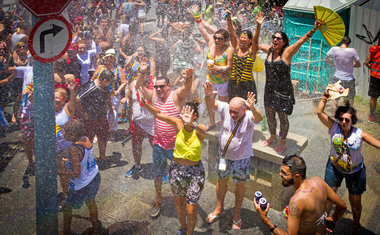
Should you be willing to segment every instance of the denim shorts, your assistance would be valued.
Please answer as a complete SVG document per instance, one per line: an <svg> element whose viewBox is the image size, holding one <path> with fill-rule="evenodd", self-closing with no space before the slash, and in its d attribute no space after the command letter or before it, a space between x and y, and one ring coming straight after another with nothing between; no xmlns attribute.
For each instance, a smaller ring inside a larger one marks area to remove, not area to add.
<svg viewBox="0 0 380 235"><path fill-rule="evenodd" d="M193 205L197 204L200 198L201 193L204 187L205 177L205 171L203 165L200 160L198 164L191 166L182 165L173 161L171 162L169 173L169 180L172 192L174 196L179 197L185 197L187 204Z"/></svg>
<svg viewBox="0 0 380 235"><path fill-rule="evenodd" d="M65 201L66 204L71 207L75 209L77 209L81 208L83 204L86 200L95 198L99 189L101 178L99 172L95 177L88 185L81 189L76 191L72 191L70 190Z"/></svg>
<svg viewBox="0 0 380 235"><path fill-rule="evenodd" d="M226 159L226 163L227 167L226 166L226 171L220 171L218 168L220 158L220 154L218 154L216 165L215 167L219 178L225 178L230 176L231 174L234 184L240 183L247 182L250 180L250 172L249 174L250 161L251 157L239 160L232 160Z"/></svg>
<svg viewBox="0 0 380 235"><path fill-rule="evenodd" d="M343 178L345 178L346 186L350 194L357 195L361 195L365 190L366 192L366 168L364 164L364 162L362 168L356 172L351 174L347 174L340 171L331 163L330 158L327 163L325 173L325 177L324 179L329 186L333 188L337 188L340 187L343 180Z"/></svg>
<svg viewBox="0 0 380 235"><path fill-rule="evenodd" d="M167 150L163 148L156 144L154 144L153 147L152 155L153 159L153 171L154 177L159 177L163 176L165 170L167 166L167 159L171 161L172 159L173 161L173 154L174 150Z"/></svg>

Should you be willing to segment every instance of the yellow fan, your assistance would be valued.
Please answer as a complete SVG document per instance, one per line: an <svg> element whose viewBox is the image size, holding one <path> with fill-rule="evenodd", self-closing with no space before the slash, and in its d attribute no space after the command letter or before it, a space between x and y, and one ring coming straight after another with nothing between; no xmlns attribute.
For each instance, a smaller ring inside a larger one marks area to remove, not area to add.
<svg viewBox="0 0 380 235"><path fill-rule="evenodd" d="M335 12L330 9L320 6L314 6L315 17L317 21L323 25L319 28L319 29L327 42L330 46L331 47L339 43L343 38L345 34L345 26L343 21L339 14Z"/></svg>

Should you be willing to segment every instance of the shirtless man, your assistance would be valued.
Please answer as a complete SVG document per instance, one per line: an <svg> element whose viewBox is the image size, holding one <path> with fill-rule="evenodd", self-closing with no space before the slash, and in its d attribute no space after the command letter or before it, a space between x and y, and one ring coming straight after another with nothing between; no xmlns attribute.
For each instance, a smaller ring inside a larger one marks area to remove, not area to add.
<svg viewBox="0 0 380 235"><path fill-rule="evenodd" d="M294 155L284 157L279 175L282 177L282 186L287 187L293 185L296 190L289 203L289 214L287 218L287 232L280 229L267 218L267 214L270 206L269 202L265 210L261 209L259 204L254 199L254 205L260 218L269 229L269 230L275 234L326 234L327 232L325 222L329 224L329 229L333 229L338 219L343 215L346 210L347 206L343 200L319 177L313 177L309 179L306 179L306 164L302 157ZM336 209L331 217L327 217L327 213L325 211L327 199L336 205Z"/></svg>

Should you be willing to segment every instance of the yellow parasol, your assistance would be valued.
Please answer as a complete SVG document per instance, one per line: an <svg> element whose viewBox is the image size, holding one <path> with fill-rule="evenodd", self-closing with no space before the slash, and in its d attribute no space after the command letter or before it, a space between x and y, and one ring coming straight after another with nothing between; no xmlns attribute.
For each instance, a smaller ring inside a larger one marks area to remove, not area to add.
<svg viewBox="0 0 380 235"><path fill-rule="evenodd" d="M330 9L320 6L314 6L315 17L322 25L319 29L327 42L330 46L331 47L339 43L343 38L345 34L345 26L343 21L339 14L335 12Z"/></svg>

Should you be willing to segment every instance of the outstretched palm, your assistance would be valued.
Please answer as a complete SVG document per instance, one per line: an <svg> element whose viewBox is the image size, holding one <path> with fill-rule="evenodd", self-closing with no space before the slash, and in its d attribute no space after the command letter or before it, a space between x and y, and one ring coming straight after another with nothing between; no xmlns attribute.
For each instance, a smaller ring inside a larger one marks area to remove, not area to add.
<svg viewBox="0 0 380 235"><path fill-rule="evenodd" d="M259 12L256 17L256 21L258 25L259 23L261 25L266 17L265 17L263 12Z"/></svg>
<svg viewBox="0 0 380 235"><path fill-rule="evenodd" d="M213 87L211 83L207 81L208 82L206 82L202 84L204 88L204 92L205 96L212 96L213 94Z"/></svg>
<svg viewBox="0 0 380 235"><path fill-rule="evenodd" d="M189 9L188 7L188 11L192 14L196 14L195 13L199 12L199 6L196 4L192 5Z"/></svg>
<svg viewBox="0 0 380 235"><path fill-rule="evenodd" d="M191 123L192 116L194 111L190 106L184 106L182 110L180 116L183 122L186 123Z"/></svg>
<svg viewBox="0 0 380 235"><path fill-rule="evenodd" d="M250 108L251 107L253 107L255 102L256 102L255 95L253 92L248 92L247 96L247 100L245 102L246 106Z"/></svg>

